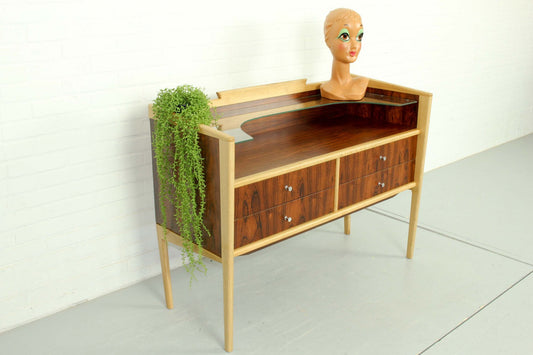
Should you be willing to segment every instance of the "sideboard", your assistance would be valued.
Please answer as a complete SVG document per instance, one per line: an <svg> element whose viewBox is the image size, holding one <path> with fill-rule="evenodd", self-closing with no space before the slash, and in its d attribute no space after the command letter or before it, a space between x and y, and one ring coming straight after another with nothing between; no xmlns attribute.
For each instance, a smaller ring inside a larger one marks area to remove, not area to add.
<svg viewBox="0 0 533 355"><path fill-rule="evenodd" d="M204 159L207 184L206 210L204 221L211 235L200 249L204 256L222 263L223 277L225 350L229 352L233 350L233 290L234 258L278 242L333 220L344 217L344 234L350 234L350 214L409 189L412 194L406 258L413 258L432 94L372 79L362 101L333 101L320 97L320 83L308 83L305 79L219 92L212 104L220 118L217 127L200 125L200 142ZM156 206L156 224L167 308L173 308L168 251L168 242L183 245L178 229L172 222L173 210L169 205L166 231L162 226L161 210ZM158 207L158 180L154 177L154 190ZM149 110L153 132L154 119L150 104Z"/></svg>

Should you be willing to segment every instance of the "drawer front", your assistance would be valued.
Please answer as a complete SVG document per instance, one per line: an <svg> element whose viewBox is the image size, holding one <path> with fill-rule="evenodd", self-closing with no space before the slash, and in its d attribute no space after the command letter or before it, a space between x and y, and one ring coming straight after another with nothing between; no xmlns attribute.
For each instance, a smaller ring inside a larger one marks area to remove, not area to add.
<svg viewBox="0 0 533 355"><path fill-rule="evenodd" d="M412 137L370 149L341 158L340 163L340 182L341 184L376 172L414 159L416 152L416 136Z"/></svg>
<svg viewBox="0 0 533 355"><path fill-rule="evenodd" d="M334 188L335 178L335 161L328 161L328 162L302 169L238 188L235 191L235 218L240 218L263 211L290 201L302 198L311 194L330 188Z"/></svg>
<svg viewBox="0 0 533 355"><path fill-rule="evenodd" d="M339 208L343 208L401 186L414 181L414 160L404 163L352 181L339 185Z"/></svg>
<svg viewBox="0 0 533 355"><path fill-rule="evenodd" d="M258 213L241 218L235 220L235 248L240 247L295 226L330 213L334 211L334 189L328 189L281 205Z"/></svg>

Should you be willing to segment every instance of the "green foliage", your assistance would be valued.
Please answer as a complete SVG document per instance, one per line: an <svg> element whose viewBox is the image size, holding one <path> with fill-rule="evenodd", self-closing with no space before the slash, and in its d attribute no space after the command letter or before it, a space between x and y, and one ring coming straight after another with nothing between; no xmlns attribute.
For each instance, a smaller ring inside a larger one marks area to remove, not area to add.
<svg viewBox="0 0 533 355"><path fill-rule="evenodd" d="M163 227L167 227L166 201L176 208L175 218L180 234L184 241L182 256L184 264L193 279L195 270L205 272L206 268L202 260L202 255L194 253L194 243L201 249L204 234L210 235L203 222L203 217L205 210L205 192L206 184L199 140L198 125L202 124L211 125L214 120L211 110L209 100L202 90L189 85L185 85L170 89L162 89L153 103L153 110L156 121L153 140L154 144L160 190L159 201L163 218Z"/></svg>

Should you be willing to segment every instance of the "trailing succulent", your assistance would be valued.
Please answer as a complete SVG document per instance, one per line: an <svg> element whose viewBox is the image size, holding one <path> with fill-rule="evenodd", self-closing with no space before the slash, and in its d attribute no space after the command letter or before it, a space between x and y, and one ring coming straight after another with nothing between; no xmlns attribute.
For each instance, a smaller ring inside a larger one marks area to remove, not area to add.
<svg viewBox="0 0 533 355"><path fill-rule="evenodd" d="M206 185L203 162L199 141L199 124L212 125L214 120L208 97L201 89L188 85L183 85L172 89L162 89L153 103L153 110L156 120L153 141L155 153L160 190L159 195L159 201L163 219L163 226L166 231L167 222L166 203L170 203L175 208L176 212L174 217L183 241L183 249L182 253L183 263L193 279L195 270L206 272L206 267L202 260L201 253L195 254L194 249L195 244L201 249L204 235L210 235L203 222L203 216L205 211Z"/></svg>

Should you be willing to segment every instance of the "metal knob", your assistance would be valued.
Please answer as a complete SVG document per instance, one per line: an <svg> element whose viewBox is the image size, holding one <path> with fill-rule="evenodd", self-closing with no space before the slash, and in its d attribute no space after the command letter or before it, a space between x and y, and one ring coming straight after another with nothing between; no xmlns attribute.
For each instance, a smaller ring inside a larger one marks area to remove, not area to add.
<svg viewBox="0 0 533 355"><path fill-rule="evenodd" d="M385 156L380 156L379 159L383 161L386 161L387 159L387 157Z"/></svg>
<svg viewBox="0 0 533 355"><path fill-rule="evenodd" d="M285 185L285 187L284 187L286 191L287 191L291 192L293 189L293 187L291 186Z"/></svg>
<svg viewBox="0 0 533 355"><path fill-rule="evenodd" d="M381 182L378 182L378 186L382 187L383 189L385 187L385 183Z"/></svg>
<svg viewBox="0 0 533 355"><path fill-rule="evenodd" d="M292 217L284 216L284 220L290 223L291 221L292 223Z"/></svg>

